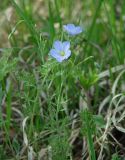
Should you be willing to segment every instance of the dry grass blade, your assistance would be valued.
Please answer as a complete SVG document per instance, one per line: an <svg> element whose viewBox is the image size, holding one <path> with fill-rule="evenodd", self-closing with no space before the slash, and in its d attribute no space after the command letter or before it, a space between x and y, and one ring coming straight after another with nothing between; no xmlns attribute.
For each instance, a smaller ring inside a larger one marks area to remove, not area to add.
<svg viewBox="0 0 125 160"><path fill-rule="evenodd" d="M23 120L22 124L23 130L23 138L25 146L28 147L28 142L27 135L25 131L26 123L29 117L27 117Z"/></svg>

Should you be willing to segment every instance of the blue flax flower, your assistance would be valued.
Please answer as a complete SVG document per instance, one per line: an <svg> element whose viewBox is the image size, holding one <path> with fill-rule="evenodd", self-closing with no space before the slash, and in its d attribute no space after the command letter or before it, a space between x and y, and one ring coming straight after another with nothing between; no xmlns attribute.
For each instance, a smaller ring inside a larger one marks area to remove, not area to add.
<svg viewBox="0 0 125 160"><path fill-rule="evenodd" d="M82 27L78 26L76 26L73 24L66 24L68 25L63 25L63 28L68 34L74 36L72 35L77 35L83 32L83 31Z"/></svg>
<svg viewBox="0 0 125 160"><path fill-rule="evenodd" d="M63 42L59 41L55 41L53 45L53 47L50 51L50 55L55 58L58 62L62 62L64 60L68 59L70 57L71 53L70 46L70 42L67 41Z"/></svg>

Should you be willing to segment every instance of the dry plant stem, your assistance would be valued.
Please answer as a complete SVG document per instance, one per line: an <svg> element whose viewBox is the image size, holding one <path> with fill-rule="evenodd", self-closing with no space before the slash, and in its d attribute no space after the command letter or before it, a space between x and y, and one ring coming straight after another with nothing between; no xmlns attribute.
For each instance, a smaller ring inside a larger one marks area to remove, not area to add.
<svg viewBox="0 0 125 160"><path fill-rule="evenodd" d="M111 112L109 109L107 116L107 121L104 133L102 136L102 140L100 153L97 160L101 160L103 150L105 141L107 137L108 130L111 123Z"/></svg>

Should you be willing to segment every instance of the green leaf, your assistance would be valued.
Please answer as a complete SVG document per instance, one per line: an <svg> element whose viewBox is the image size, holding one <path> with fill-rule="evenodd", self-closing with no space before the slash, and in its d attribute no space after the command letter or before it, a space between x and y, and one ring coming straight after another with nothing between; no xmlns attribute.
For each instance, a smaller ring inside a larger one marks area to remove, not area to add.
<svg viewBox="0 0 125 160"><path fill-rule="evenodd" d="M112 156L112 160L121 160L118 156L117 154L113 154Z"/></svg>
<svg viewBox="0 0 125 160"><path fill-rule="evenodd" d="M97 127L104 128L105 126L105 122L102 116L100 115L93 115L93 119Z"/></svg>

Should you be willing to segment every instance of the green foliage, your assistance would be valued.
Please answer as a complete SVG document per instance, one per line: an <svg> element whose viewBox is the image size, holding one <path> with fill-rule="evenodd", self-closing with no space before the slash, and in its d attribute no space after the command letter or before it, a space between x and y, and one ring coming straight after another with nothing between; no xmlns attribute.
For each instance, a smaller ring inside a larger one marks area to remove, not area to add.
<svg viewBox="0 0 125 160"><path fill-rule="evenodd" d="M105 123L104 119L102 115L93 115L93 120L96 126L96 127L100 128L104 128L105 127Z"/></svg>
<svg viewBox="0 0 125 160"><path fill-rule="evenodd" d="M17 62L17 58L12 59L10 58L11 54L11 51L7 51L5 50L2 55L1 59L0 68L0 81L2 81L6 76L8 74L14 70L16 66Z"/></svg>
<svg viewBox="0 0 125 160"><path fill-rule="evenodd" d="M0 85L0 108L2 107L1 104L2 106L2 101L3 93L1 83Z"/></svg>
<svg viewBox="0 0 125 160"><path fill-rule="evenodd" d="M0 128L2 125L2 100L3 96L2 85L0 83Z"/></svg>
<svg viewBox="0 0 125 160"><path fill-rule="evenodd" d="M87 72L87 76L86 73L82 72L84 73L81 73L81 75L79 77L80 82L83 87L83 88L88 89L98 81L98 75L97 74L92 72L88 73Z"/></svg>
<svg viewBox="0 0 125 160"><path fill-rule="evenodd" d="M96 160L95 152L94 147L94 146L93 142L92 137L96 132L96 128L94 120L92 114L86 109L81 112L82 125L82 129L83 133L87 138L88 145L88 149L90 154L90 159L92 160Z"/></svg>
<svg viewBox="0 0 125 160"><path fill-rule="evenodd" d="M49 142L52 148L52 157L54 160L58 160L59 156L60 158L60 160L65 160L63 159L68 160L69 154L70 153L69 146L67 139L68 138L66 134L65 136L65 132L63 136L63 133L64 132L60 133L61 135L62 133L62 137L58 132L58 135L52 135L54 136L50 137Z"/></svg>
<svg viewBox="0 0 125 160"><path fill-rule="evenodd" d="M5 151L1 145L0 148L0 159L7 159L7 155L6 155Z"/></svg>
<svg viewBox="0 0 125 160"><path fill-rule="evenodd" d="M113 154L112 156L112 160L121 160L118 156L117 154Z"/></svg>
<svg viewBox="0 0 125 160"><path fill-rule="evenodd" d="M96 132L96 128L95 121L94 121L92 113L86 109L81 112L82 126L83 124L82 128L83 126L82 130L84 135L87 136L88 136L88 132L91 131L91 133L93 136Z"/></svg>

